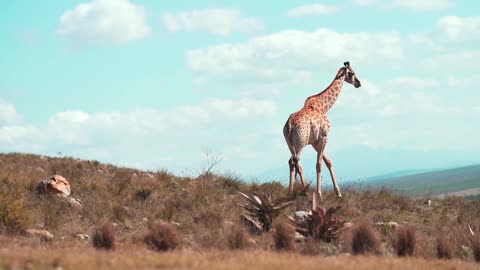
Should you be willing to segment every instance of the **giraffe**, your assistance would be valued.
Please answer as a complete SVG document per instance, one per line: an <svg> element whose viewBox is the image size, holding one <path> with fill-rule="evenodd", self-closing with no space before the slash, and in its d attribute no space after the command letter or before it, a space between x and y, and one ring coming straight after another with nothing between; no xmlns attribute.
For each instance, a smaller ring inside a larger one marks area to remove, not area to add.
<svg viewBox="0 0 480 270"><path fill-rule="evenodd" d="M351 84L357 89L362 85L351 67L349 62L344 62L344 66L340 68L331 84L324 90L318 94L308 97L305 101L303 108L296 112L290 115L283 129L284 136L291 153L291 157L288 162L290 171L289 194L293 191L293 184L298 172L302 184L305 189L306 187L302 166L300 162L300 156L304 147L311 144L317 153L316 172L316 177L317 183L316 192L321 200L322 196L321 191L321 172L322 160L324 161L330 173L337 198L342 196L336 180L331 160L324 151L328 138L330 123L326 115L327 111L333 106L338 97L343 85L344 81Z"/></svg>

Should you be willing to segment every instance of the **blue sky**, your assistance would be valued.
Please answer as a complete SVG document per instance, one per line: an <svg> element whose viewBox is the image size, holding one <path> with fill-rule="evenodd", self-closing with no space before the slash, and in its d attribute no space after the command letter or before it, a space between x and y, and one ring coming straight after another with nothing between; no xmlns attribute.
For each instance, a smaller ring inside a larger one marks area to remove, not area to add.
<svg viewBox="0 0 480 270"><path fill-rule="evenodd" d="M478 163L480 100L477 87L480 53L480 4L476 1L434 0L415 1L411 0L282 1L272 2L245 1L235 4L229 1L154 1L138 0L46 1L40 5L36 2L18 0L3 4L0 24L0 151L55 155L59 152L71 156L152 170L164 168L176 173L195 173L201 170L205 149L222 154L223 160L217 168L249 176L284 167L286 180L289 152L282 136L282 128L289 114L301 108L306 97L322 90L328 85L343 62L349 60L363 84L358 90L346 84L337 102L328 114L332 126L326 151L331 155L339 178L355 178L401 170L447 167ZM314 171L314 151L309 147L304 153L304 166L309 173Z"/></svg>

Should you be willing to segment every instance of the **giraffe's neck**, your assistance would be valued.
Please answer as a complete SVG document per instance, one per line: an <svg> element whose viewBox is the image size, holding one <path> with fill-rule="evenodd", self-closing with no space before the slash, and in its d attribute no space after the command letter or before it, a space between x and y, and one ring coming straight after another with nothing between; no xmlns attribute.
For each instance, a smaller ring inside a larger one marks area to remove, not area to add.
<svg viewBox="0 0 480 270"><path fill-rule="evenodd" d="M335 103L338 97L343 85L344 77L337 75L330 85L324 90L318 94L310 97L305 101L305 106L310 106L318 110L322 113L326 113Z"/></svg>

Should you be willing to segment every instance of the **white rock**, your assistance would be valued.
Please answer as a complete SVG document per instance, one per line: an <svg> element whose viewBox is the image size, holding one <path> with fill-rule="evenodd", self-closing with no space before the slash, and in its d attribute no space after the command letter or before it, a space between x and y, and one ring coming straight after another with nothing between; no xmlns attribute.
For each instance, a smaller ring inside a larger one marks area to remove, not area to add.
<svg viewBox="0 0 480 270"><path fill-rule="evenodd" d="M306 222L306 220L311 213L310 211L296 211L291 214L291 216L296 222L301 223L302 223Z"/></svg>
<svg viewBox="0 0 480 270"><path fill-rule="evenodd" d="M297 232L295 232L295 241L296 241L300 242L305 240L306 238L306 237Z"/></svg>
<svg viewBox="0 0 480 270"><path fill-rule="evenodd" d="M75 237L76 238L80 240L89 240L90 238L88 234L76 234Z"/></svg>
<svg viewBox="0 0 480 270"><path fill-rule="evenodd" d="M51 233L45 230L33 229L30 229L26 230L27 235L31 236L38 237L43 240L48 241L53 239L55 237Z"/></svg>

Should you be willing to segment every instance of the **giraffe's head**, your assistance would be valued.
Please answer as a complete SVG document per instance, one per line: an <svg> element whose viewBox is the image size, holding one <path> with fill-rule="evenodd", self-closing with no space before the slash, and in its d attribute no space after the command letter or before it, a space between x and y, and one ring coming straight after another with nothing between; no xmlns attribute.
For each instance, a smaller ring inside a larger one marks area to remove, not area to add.
<svg viewBox="0 0 480 270"><path fill-rule="evenodd" d="M354 71L351 67L349 62L347 61L348 62L344 62L344 67L342 67L343 72L343 76L345 76L345 79L344 77L345 82L352 84L355 88L359 88L361 86L361 82L360 81L357 77Z"/></svg>

